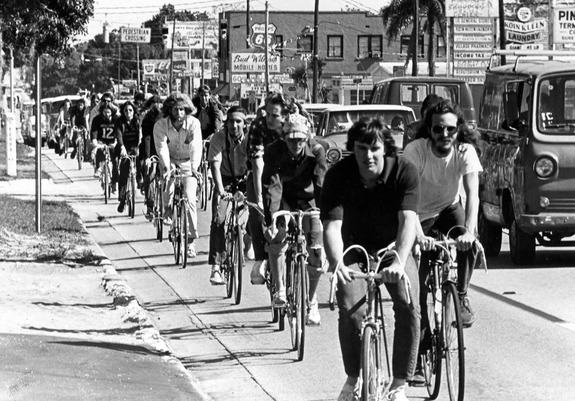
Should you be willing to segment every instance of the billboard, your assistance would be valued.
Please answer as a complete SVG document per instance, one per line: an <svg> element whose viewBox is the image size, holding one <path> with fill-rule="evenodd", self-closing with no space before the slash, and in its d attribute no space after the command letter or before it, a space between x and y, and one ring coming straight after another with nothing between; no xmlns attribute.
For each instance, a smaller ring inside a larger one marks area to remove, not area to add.
<svg viewBox="0 0 575 401"><path fill-rule="evenodd" d="M120 33L120 42L139 43L150 43L151 37L151 28L130 28L122 27Z"/></svg>
<svg viewBox="0 0 575 401"><path fill-rule="evenodd" d="M176 50L200 49L209 49L218 50L218 45L219 41L218 34L219 27L216 21L190 21L186 22L180 21L175 21L175 33L173 33L174 27L174 21L166 21L164 28L168 30L164 42L166 48L172 48L172 38L174 38L174 44L173 48Z"/></svg>

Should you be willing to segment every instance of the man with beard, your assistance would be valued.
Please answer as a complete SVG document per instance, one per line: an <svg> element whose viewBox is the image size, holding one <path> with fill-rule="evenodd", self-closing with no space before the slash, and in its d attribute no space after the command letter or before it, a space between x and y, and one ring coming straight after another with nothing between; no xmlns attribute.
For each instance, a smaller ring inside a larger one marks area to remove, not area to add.
<svg viewBox="0 0 575 401"><path fill-rule="evenodd" d="M211 91L209 85L203 85L198 90L198 95L192 99L193 103L197 111L192 115L200 121L201 125L202 137L204 140L209 138L211 135L220 130L222 123L219 108L215 101L211 96Z"/></svg>
<svg viewBox="0 0 575 401"><path fill-rule="evenodd" d="M247 168L247 140L246 113L244 109L238 106L233 106L228 110L226 124L223 129L214 134L210 142L208 157L214 183L214 194L212 198L212 220L210 230L209 264L213 266L209 282L213 285L225 284L220 269L220 265L223 261L223 254L225 250L225 230L224 223L231 203L229 199L236 190L245 192L246 188ZM240 214L241 223L244 229L247 221L247 211L243 210Z"/></svg>
<svg viewBox="0 0 575 401"><path fill-rule="evenodd" d="M442 100L427 111L424 122L418 134L419 139L408 144L404 151L403 156L414 164L418 170L420 178L421 196L418 208L417 242L423 251L419 271L421 289L420 296L423 335L420 353L424 352L430 341L427 325L426 292L425 280L429 271L427 251L433 250L433 238L429 237L430 233L435 230L456 240L458 272L457 285L460 301L463 327L469 327L475 322L475 315L471 308L467 292L474 265L473 247L476 240L477 217L479 208L479 173L482 169L474 144L477 140L477 134L469 129L458 107L446 100ZM465 192L465 208L463 208L460 193L461 183ZM416 382L423 380L418 366L414 380Z"/></svg>

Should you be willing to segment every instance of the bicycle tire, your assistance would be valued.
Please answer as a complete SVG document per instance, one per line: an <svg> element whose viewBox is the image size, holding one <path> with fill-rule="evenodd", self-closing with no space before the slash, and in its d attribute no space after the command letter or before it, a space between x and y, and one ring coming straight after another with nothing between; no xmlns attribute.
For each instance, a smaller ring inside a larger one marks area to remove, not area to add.
<svg viewBox="0 0 575 401"><path fill-rule="evenodd" d="M303 256L299 256L297 262L297 277L296 281L297 285L297 297L295 297L296 302L297 342L298 361L302 361L304 357L305 345L305 332L306 326L307 304L307 279L305 257Z"/></svg>
<svg viewBox="0 0 575 401"><path fill-rule="evenodd" d="M381 348L382 346L381 331L378 332L374 326L366 325L363 332L361 345L362 349L361 358L362 397L363 401L377 401L383 398L383 394L385 387L385 382L381 357L382 353Z"/></svg>
<svg viewBox="0 0 575 401"><path fill-rule="evenodd" d="M276 308L278 317L278 327L279 331L283 331L285 330L286 310L285 308Z"/></svg>
<svg viewBox="0 0 575 401"><path fill-rule="evenodd" d="M463 328L461 320L458 293L455 284L451 282L448 282L443 284L443 305L442 309L443 317L442 323L443 329L443 336L445 347L446 380L451 401L463 401L465 389L465 369Z"/></svg>
<svg viewBox="0 0 575 401"><path fill-rule="evenodd" d="M188 214L186 201L185 199L181 201L180 210L180 244L181 264L182 268L186 268L187 264L188 254Z"/></svg>
<svg viewBox="0 0 575 401"><path fill-rule="evenodd" d="M173 208L172 215L172 220L171 239L174 252L175 264L178 265L180 261L181 251L180 234L181 236L180 226L179 228L180 221L178 217L179 215L179 205L176 203Z"/></svg>
<svg viewBox="0 0 575 401"><path fill-rule="evenodd" d="M234 275L233 263L233 259L235 252L235 242L233 236L233 219L229 219L225 234L226 242L226 257L224 261L223 268L225 272L224 277L226 284L226 298L231 298L233 295L236 277Z"/></svg>
<svg viewBox="0 0 575 401"><path fill-rule="evenodd" d="M202 188L201 192L202 200L202 208L204 211L207 210L208 198L208 174L207 167L206 165L203 169L202 174Z"/></svg>
<svg viewBox="0 0 575 401"><path fill-rule="evenodd" d="M77 141L77 147L76 154L78 166L78 169L81 170L84 157L83 153L84 151L84 147L82 138Z"/></svg>
<svg viewBox="0 0 575 401"><path fill-rule="evenodd" d="M135 199L137 186L136 185L136 176L131 171L130 176L130 191L131 195L128 200L129 202L129 216L133 219L135 216Z"/></svg>
<svg viewBox="0 0 575 401"><path fill-rule="evenodd" d="M110 179L108 171L108 164L105 160L102 167L103 183L104 196L105 204L109 203L108 202L109 194Z"/></svg>
<svg viewBox="0 0 575 401"><path fill-rule="evenodd" d="M441 385L441 378L443 346L442 333L440 321L441 317L435 313L436 307L435 308L436 301L433 293L433 289L429 288L427 295L427 313L430 327L431 345L431 349L427 350L423 357L423 365L426 389L431 400L434 400L438 397Z"/></svg>
<svg viewBox="0 0 575 401"><path fill-rule="evenodd" d="M152 190L155 192L153 197L154 201L154 222L156 226L156 237L161 243L163 240L163 212L164 214L163 205L163 196L161 186L157 181L152 186Z"/></svg>
<svg viewBox="0 0 575 401"><path fill-rule="evenodd" d="M234 233L235 241L235 250L232 261L233 265L234 285L234 290L235 304L239 305L241 301L242 291L242 280L244 259L243 250L243 238L241 228L236 224Z"/></svg>

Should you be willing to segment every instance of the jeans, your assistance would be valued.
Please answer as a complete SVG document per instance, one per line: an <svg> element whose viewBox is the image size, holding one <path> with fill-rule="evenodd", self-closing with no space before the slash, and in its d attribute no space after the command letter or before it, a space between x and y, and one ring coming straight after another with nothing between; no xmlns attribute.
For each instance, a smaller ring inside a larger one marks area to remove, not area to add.
<svg viewBox="0 0 575 401"><path fill-rule="evenodd" d="M112 183L116 183L118 180L118 172L117 159L114 155L115 151L115 145L104 145L107 146L110 154L110 158L112 163L111 180ZM104 150L102 148L98 148L96 152L95 159L95 164L96 168L100 167L100 164L104 162L105 160Z"/></svg>
<svg viewBox="0 0 575 401"><path fill-rule="evenodd" d="M188 234L191 241L198 237L197 224L197 208L196 204L197 200L197 178L190 176L183 178L184 189L188 202ZM172 211L170 207L174 194L175 186L175 178L169 177L164 194L165 216L172 216ZM192 168L191 161L187 161L179 164L181 174L192 174ZM175 167L175 165L172 161L172 171Z"/></svg>
<svg viewBox="0 0 575 401"><path fill-rule="evenodd" d="M208 264L213 265L220 265L225 259L225 251L226 247L225 238L225 227L228 223L227 217L229 216L232 203L230 200L221 199L219 195L214 194L212 198L212 220L210 228L210 238ZM248 212L245 208L239 211L238 216L239 222L242 230L245 230L248 218ZM233 182L232 178L222 176L223 185L227 191ZM240 186L239 190L244 191L246 183Z"/></svg>
<svg viewBox="0 0 575 401"><path fill-rule="evenodd" d="M254 251L254 257L256 261L262 261L267 259L268 257L267 253L265 249L266 243L264 236L259 213L251 208L250 207L248 222L248 231L251 237ZM257 203L257 196L255 193L253 182L253 175L249 173L246 186L247 196L247 200L254 203Z"/></svg>
<svg viewBox="0 0 575 401"><path fill-rule="evenodd" d="M395 320L392 360L393 377L407 380L412 377L416 363L420 332L420 309L417 303L419 295L419 286L417 278L417 266L411 254L405 264L405 271L411 283L410 292L411 303L409 305L407 295L403 281L396 283L386 283L385 285L392 300ZM362 321L367 309L366 303L367 284L365 280L354 280L348 283L338 282L337 299L339 310L339 338L345 371L348 376L355 378L359 377L361 356L361 331ZM347 265L355 270L360 270L357 260L346 261Z"/></svg>
<svg viewBox="0 0 575 401"><path fill-rule="evenodd" d="M119 188L119 201L125 201L126 191L127 186L130 172L130 165L129 158L122 159L120 156L120 148L118 145L116 148L116 157L120 160L119 165L119 180L118 184ZM138 172L136 172L136 178L140 169L139 166L138 153L138 148L128 149L128 155L136 155L136 160L135 165ZM135 196L135 194L132 195Z"/></svg>

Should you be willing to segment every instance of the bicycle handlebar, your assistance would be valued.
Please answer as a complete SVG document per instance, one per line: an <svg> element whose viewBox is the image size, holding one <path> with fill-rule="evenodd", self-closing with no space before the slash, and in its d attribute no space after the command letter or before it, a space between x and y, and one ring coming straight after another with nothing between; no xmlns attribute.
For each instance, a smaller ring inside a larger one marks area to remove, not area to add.
<svg viewBox="0 0 575 401"><path fill-rule="evenodd" d="M311 209L307 211L302 211L298 210L294 211L282 210L272 213L272 227L275 227L278 218L283 217L285 218L287 226L287 217L297 223L296 217L302 218L306 216L315 217L319 217L321 211L317 209Z"/></svg>

